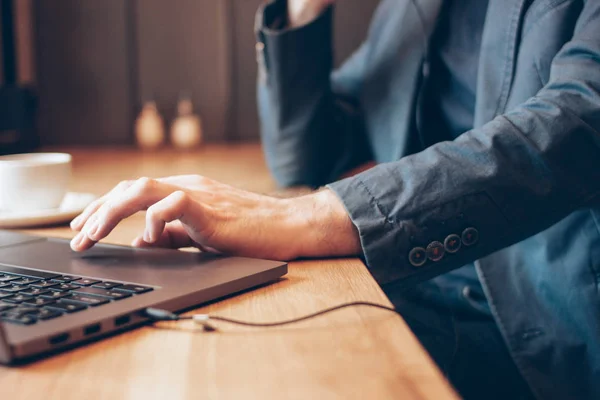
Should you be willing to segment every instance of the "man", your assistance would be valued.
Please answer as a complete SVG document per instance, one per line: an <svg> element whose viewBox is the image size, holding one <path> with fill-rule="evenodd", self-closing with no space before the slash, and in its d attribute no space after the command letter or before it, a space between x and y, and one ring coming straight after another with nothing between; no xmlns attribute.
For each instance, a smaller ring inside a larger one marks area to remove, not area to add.
<svg viewBox="0 0 600 400"><path fill-rule="evenodd" d="M249 193L200 177L175 177L122 183L83 213L71 226L80 232L71 243L74 250L84 250L107 235L121 219L147 208L147 231L133 243L138 246L195 246L210 251L280 259L361 254L370 270L443 371L465 398L600 398L600 0L383 0L376 11L366 42L339 70L332 72L331 52L332 0L275 0L259 11L257 21L259 76L258 92L267 160L280 185L319 187L371 159L377 166L302 197L281 199Z"/></svg>

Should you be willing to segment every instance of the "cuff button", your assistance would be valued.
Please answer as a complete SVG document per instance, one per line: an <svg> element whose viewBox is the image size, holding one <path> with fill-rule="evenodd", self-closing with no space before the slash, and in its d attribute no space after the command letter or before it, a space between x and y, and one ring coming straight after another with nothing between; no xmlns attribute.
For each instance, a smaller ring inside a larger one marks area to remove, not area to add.
<svg viewBox="0 0 600 400"><path fill-rule="evenodd" d="M427 247L426 252L427 252L427 256L430 260L435 262L439 261L444 257L445 253L444 245L440 242L439 241L435 241L430 243Z"/></svg>
<svg viewBox="0 0 600 400"><path fill-rule="evenodd" d="M445 251L451 254L453 254L459 251L461 247L462 243L461 238L459 235L455 234L451 234L446 237L444 241L444 245Z"/></svg>
<svg viewBox="0 0 600 400"><path fill-rule="evenodd" d="M478 230L472 227L470 227L465 229L462 233L461 237L462 239L462 243L466 246L471 246L477 243L479 239L479 234Z"/></svg>
<svg viewBox="0 0 600 400"><path fill-rule="evenodd" d="M409 263L415 267L419 267L422 266L426 263L427 259L427 255L425 249L421 247L415 247L410 251L409 256Z"/></svg>

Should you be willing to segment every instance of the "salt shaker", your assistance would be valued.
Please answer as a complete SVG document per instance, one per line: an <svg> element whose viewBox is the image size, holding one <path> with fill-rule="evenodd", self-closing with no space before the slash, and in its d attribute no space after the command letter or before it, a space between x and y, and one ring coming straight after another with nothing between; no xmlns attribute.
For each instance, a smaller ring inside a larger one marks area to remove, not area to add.
<svg viewBox="0 0 600 400"><path fill-rule="evenodd" d="M171 143L177 148L182 149L190 149L199 146L201 143L203 138L202 125L200 117L193 113L193 107L191 99L188 96L179 100L177 108L178 112L178 116L172 123L170 134Z"/></svg>
<svg viewBox="0 0 600 400"><path fill-rule="evenodd" d="M136 139L139 147L146 149L154 149L159 147L164 143L165 137L165 130L163 120L154 101L150 101L145 103L136 121L135 128Z"/></svg>

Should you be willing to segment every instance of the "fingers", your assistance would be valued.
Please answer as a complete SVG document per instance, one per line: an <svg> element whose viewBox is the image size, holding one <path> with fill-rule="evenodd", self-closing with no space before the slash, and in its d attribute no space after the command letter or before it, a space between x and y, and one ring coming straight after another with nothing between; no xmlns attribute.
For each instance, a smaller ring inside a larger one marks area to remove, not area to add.
<svg viewBox="0 0 600 400"><path fill-rule="evenodd" d="M106 201L109 198L113 195L124 191L132 185L134 181L122 181L117 185L109 192L105 195L88 205L81 214L74 219L70 224L71 229L76 231L80 231L88 220Z"/></svg>
<svg viewBox="0 0 600 400"><path fill-rule="evenodd" d="M95 242L90 240L83 232L80 232L71 240L70 245L71 249L75 251L82 251L86 250L90 248L94 245Z"/></svg>
<svg viewBox="0 0 600 400"><path fill-rule="evenodd" d="M75 237L71 243L72 250L81 251L90 248L96 242L108 235L121 220L149 207L179 188L163 183L158 182L148 178L141 178L120 193L116 192L109 196L101 206L87 220L82 228L80 233Z"/></svg>
<svg viewBox="0 0 600 400"><path fill-rule="evenodd" d="M157 179L142 178L135 181L123 181L107 194L90 205L71 223L72 229L81 231L71 242L72 250L81 251L91 248L95 243L108 235L120 221L142 210L147 210L146 223L146 230L143 236L134 240L133 245L139 247L151 246L177 248L194 246L206 251L217 252L212 248L203 246L192 238L203 242L208 231L202 222L203 218L203 206L188 194L187 190L192 190L201 201L212 201L229 187L225 185L221 189L219 184L207 178L195 175L184 175ZM187 226L171 226L169 222L178 220ZM236 195L235 190L230 195ZM186 191L182 191L182 186Z"/></svg>
<svg viewBox="0 0 600 400"><path fill-rule="evenodd" d="M192 199L190 195L182 191L176 191L148 208L146 215L146 229L143 236L143 240L147 243L154 243L160 239L167 223L178 220L187 226L199 231L202 223L202 213L201 206ZM186 246L191 245L191 241L186 231L187 240Z"/></svg>
<svg viewBox="0 0 600 400"><path fill-rule="evenodd" d="M161 235L161 236L156 242L152 243L148 243L144 241L143 236L137 236L132 243L132 247L148 248L152 247L159 248L173 248L175 249L179 247L175 246L171 237L171 234L167 228L166 228Z"/></svg>
<svg viewBox="0 0 600 400"><path fill-rule="evenodd" d="M169 185L163 184L148 178L141 178L121 194L110 198L95 214L91 224L85 230L89 238L94 241L98 241L108 235L120 221L138 212L146 209L153 204L168 196L172 192L177 189Z"/></svg>
<svg viewBox="0 0 600 400"><path fill-rule="evenodd" d="M139 236L132 242L132 246L137 247L148 247L171 248L175 249L195 246L195 244L188 234L184 227L178 221L176 222L168 223L162 233L159 239L152 243L148 243L144 241L143 236Z"/></svg>
<svg viewBox="0 0 600 400"><path fill-rule="evenodd" d="M137 182L136 180L127 180L121 182L118 184L106 194L88 205L81 214L72 220L70 224L71 229L77 231L81 231L83 227L91 216L93 216L108 199L123 192ZM195 175L182 175L178 176L173 176L155 179L157 181L175 185L181 185L185 186L186 183L194 182L194 183L202 181L205 178Z"/></svg>
<svg viewBox="0 0 600 400"><path fill-rule="evenodd" d="M118 185L117 185L109 192L86 207L85 210L70 223L70 228L76 231L81 231L87 222L100 208L107 200L125 191L134 184L139 181L133 180L121 181ZM212 180L199 175L180 175L176 176L170 176L156 179L156 181L183 188L206 187L207 185L217 183ZM147 178L141 178L140 180L149 179Z"/></svg>

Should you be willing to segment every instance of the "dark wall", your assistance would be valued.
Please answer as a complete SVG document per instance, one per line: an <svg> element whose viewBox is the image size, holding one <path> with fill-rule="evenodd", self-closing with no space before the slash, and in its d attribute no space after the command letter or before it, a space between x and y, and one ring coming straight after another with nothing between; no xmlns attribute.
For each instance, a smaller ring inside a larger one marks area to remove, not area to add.
<svg viewBox="0 0 600 400"><path fill-rule="evenodd" d="M231 77L229 57L230 47L228 36L228 16L229 10L227 2L211 0L178 0L174 1L156 0L135 0L135 16L137 52L137 63L138 101L151 98L156 100L164 117L169 120L175 115L176 104L181 92L186 92L192 95L194 105L203 118L203 124L207 139L217 139L228 130L226 113L229 102Z"/></svg>
<svg viewBox="0 0 600 400"><path fill-rule="evenodd" d="M86 144L115 143L120 144L129 143L134 99L130 89L126 7L122 0L83 1L78 0L41 0L36 2L36 15L38 75L37 84L39 98L38 121L39 132L44 143L61 144L71 143Z"/></svg>
<svg viewBox="0 0 600 400"><path fill-rule="evenodd" d="M0 18L0 86L9 82L5 82L4 62L7 61L12 64L10 69L14 68L14 72L16 83L20 85L30 85L35 84L35 72L33 27L34 23L33 18L32 5L34 0L0 0L2 7L2 18ZM5 41L10 42L13 49L10 60L3 59L10 55L4 54L4 50L9 51L3 47ZM10 17L5 12L11 15L10 27L4 24L3 19ZM10 35L5 30L11 30Z"/></svg>
<svg viewBox="0 0 600 400"><path fill-rule="evenodd" d="M191 94L204 123L205 133L209 140L255 140L258 136L258 121L256 113L255 92L256 67L253 30L254 14L261 0L49 0L37 0L35 4L37 77L40 100L39 127L43 142L47 144L131 144L133 122L142 102L148 99L155 99L167 122L174 116L177 99L183 93ZM337 62L348 56L364 37L371 13L379 0L341 0L336 15L335 45Z"/></svg>
<svg viewBox="0 0 600 400"><path fill-rule="evenodd" d="M3 48L3 41L1 36L0 38L0 86L3 85L4 77L4 67ZM1 32L3 32L3 22L1 16L0 19L0 35L2 35Z"/></svg>

